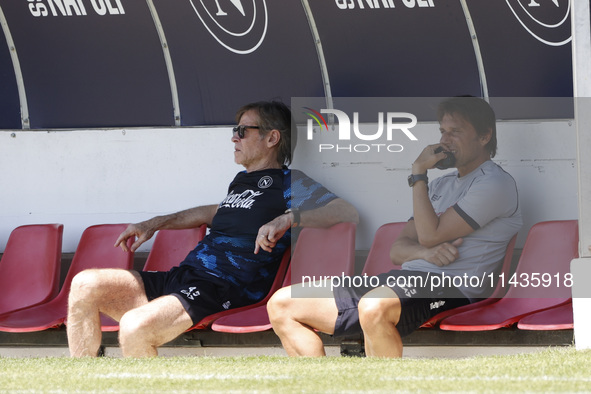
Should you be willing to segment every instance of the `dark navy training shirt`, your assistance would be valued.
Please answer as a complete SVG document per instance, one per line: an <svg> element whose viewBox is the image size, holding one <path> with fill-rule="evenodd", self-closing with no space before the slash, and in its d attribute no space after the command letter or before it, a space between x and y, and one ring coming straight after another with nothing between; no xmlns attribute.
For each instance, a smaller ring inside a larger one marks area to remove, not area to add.
<svg viewBox="0 0 591 394"><path fill-rule="evenodd" d="M269 290L277 271L279 263L291 240L291 232L287 231L270 253L261 249L258 254L254 254L256 236L260 227L282 214L290 207L307 210L323 206L338 197L300 171L285 169L270 169L248 173L244 171L237 174L229 186L227 196L219 205L217 212L213 219L210 232L185 259L180 265L189 265L212 276L229 282L241 288L243 294L248 300L257 301L263 298Z"/></svg>

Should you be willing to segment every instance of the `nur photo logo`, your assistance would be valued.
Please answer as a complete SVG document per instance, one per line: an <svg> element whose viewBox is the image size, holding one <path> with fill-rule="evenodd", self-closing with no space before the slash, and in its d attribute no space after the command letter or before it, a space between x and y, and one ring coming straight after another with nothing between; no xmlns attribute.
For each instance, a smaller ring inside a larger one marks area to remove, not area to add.
<svg viewBox="0 0 591 394"><path fill-rule="evenodd" d="M329 114L334 119L337 132L332 134L328 137L324 137L318 145L318 152L324 152L328 151L356 153L381 152L398 153L403 151L404 147L398 143L391 143L396 139L402 137L412 141L418 141L417 137L410 130L417 125L417 117L411 113L405 112L379 112L375 114L376 123L363 124L360 120L359 112L353 112L353 121L345 111L334 109L321 109L317 111L309 107L303 107L303 113L307 115L306 131L307 141L315 140L314 124L318 125L321 131L324 129L328 131L328 124L323 114Z"/></svg>
<svg viewBox="0 0 591 394"><path fill-rule="evenodd" d="M303 113L313 118L308 120L308 134L312 128L313 124L312 125L312 119L318 124L321 130L323 126L323 124L327 132L328 130L328 125L324 117L319 112L314 110L314 109L308 107L304 107L305 111ZM310 139L312 138L307 138Z"/></svg>

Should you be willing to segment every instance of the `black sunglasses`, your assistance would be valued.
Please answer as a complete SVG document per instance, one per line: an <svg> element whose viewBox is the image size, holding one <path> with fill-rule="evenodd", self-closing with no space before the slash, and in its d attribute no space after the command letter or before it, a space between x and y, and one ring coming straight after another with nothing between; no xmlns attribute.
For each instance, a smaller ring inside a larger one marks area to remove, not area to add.
<svg viewBox="0 0 591 394"><path fill-rule="evenodd" d="M240 125L233 128L233 133L237 133L239 139L243 139L245 137L245 133L246 129L260 129L260 126L254 126Z"/></svg>

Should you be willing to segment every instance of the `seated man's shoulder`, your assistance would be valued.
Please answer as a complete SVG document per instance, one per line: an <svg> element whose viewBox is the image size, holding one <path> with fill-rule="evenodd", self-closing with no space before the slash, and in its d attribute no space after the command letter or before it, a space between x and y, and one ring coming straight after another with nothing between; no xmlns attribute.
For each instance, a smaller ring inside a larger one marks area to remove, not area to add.
<svg viewBox="0 0 591 394"><path fill-rule="evenodd" d="M500 165L496 163L491 160L490 160L486 162L481 166L481 167L483 175L496 175L496 176L508 178L513 179L512 175L508 172Z"/></svg>
<svg viewBox="0 0 591 394"><path fill-rule="evenodd" d="M308 183L317 183L315 180L302 171L297 169L289 169L290 173L291 179L292 184L299 183L307 184Z"/></svg>
<svg viewBox="0 0 591 394"><path fill-rule="evenodd" d="M291 175L293 177L307 177L307 175L302 171L298 169L288 169L288 171Z"/></svg>
<svg viewBox="0 0 591 394"><path fill-rule="evenodd" d="M489 161L482 168L482 174L479 178L485 182L489 182L503 188L516 188L516 182L512 175L495 162Z"/></svg>

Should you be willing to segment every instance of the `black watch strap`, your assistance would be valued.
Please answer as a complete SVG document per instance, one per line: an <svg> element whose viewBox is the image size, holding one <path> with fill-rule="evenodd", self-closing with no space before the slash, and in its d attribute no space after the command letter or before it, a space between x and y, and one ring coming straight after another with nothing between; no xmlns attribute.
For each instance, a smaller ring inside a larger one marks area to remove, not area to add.
<svg viewBox="0 0 591 394"><path fill-rule="evenodd" d="M408 183L410 187L413 187L417 181L424 181L426 185L427 183L428 185L428 178L426 174L410 174L408 178Z"/></svg>

